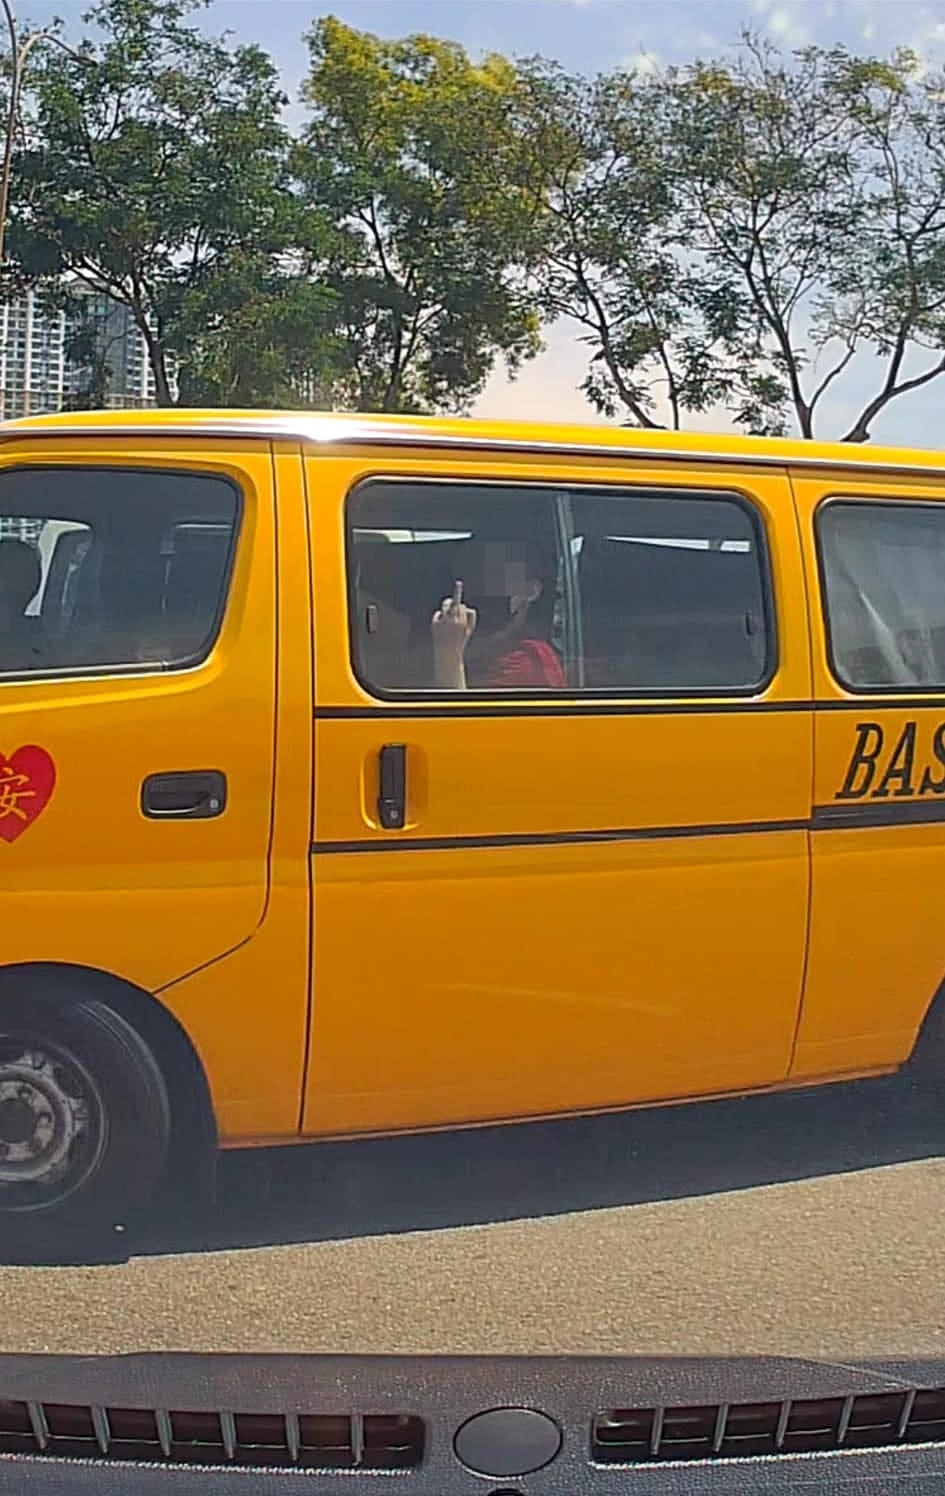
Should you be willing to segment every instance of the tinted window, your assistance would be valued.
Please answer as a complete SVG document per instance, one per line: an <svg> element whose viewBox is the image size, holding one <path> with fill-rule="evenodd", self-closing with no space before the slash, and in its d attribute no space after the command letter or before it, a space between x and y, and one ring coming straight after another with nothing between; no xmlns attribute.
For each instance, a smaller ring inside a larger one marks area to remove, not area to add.
<svg viewBox="0 0 945 1496"><path fill-rule="evenodd" d="M612 691L753 689L763 681L770 665L762 549L753 514L735 497L679 495L660 491L587 491L516 486L375 482L355 490L348 508L354 666L370 688L384 690L603 690Z"/></svg>
<svg viewBox="0 0 945 1496"><path fill-rule="evenodd" d="M831 502L819 513L817 521L829 639L834 668L841 682L855 689L945 686L945 508L909 503L858 503Z"/></svg>
<svg viewBox="0 0 945 1496"><path fill-rule="evenodd" d="M750 512L735 498L634 492L571 494L571 506L579 584L584 682L590 688L638 690L746 689L758 686L767 674L769 649L766 621L764 574L755 522Z"/></svg>
<svg viewBox="0 0 945 1496"><path fill-rule="evenodd" d="M8 470L0 474L0 673L135 667L169 668L196 662L207 653L216 635L227 584L239 512L238 493L228 481L217 477L153 470L93 469L77 468Z"/></svg>

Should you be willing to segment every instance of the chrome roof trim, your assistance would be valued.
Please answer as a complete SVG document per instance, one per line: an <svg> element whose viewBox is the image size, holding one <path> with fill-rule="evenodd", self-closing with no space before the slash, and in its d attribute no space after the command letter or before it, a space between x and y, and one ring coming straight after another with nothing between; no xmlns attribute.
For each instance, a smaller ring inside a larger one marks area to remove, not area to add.
<svg viewBox="0 0 945 1496"><path fill-rule="evenodd" d="M722 466L756 466L810 470L844 468L852 471L921 476L934 480L945 478L945 463L928 465L910 460L873 459L865 456L869 448L842 449L835 443L822 455L790 455L782 451L723 451L698 447L652 447L629 440L615 444L482 434L478 423L471 423L469 435L406 423L376 424L349 417L273 416L237 420L208 416L207 420L170 422L160 424L112 422L39 426L0 421L0 442L22 438L67 439L123 436L136 438L193 437L297 441L304 445L325 446L363 445L387 448L423 447L459 451L545 457L586 457L617 462L627 459L673 462L686 461Z"/></svg>

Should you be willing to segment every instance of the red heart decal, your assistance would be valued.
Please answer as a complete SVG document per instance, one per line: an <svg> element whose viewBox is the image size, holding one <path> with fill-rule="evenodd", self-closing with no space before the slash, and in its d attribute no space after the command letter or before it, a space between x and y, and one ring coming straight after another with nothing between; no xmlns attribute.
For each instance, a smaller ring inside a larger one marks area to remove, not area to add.
<svg viewBox="0 0 945 1496"><path fill-rule="evenodd" d="M0 753L0 839L12 843L39 817L52 796L56 781L56 768L53 759L44 748L33 745L19 747L9 758Z"/></svg>

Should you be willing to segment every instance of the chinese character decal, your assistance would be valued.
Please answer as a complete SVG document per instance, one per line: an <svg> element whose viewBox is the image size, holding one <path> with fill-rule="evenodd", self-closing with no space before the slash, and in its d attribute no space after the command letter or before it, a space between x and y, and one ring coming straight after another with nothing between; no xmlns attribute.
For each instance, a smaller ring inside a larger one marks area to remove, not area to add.
<svg viewBox="0 0 945 1496"><path fill-rule="evenodd" d="M39 817L51 798L56 783L56 771L54 761L45 749L34 745L22 746L8 757L0 753L0 840L11 844Z"/></svg>

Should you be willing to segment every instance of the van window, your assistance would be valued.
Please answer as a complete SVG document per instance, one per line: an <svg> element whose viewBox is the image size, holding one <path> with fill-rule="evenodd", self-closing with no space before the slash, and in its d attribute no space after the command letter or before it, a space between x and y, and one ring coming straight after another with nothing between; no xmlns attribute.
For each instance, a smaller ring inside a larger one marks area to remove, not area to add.
<svg viewBox="0 0 945 1496"><path fill-rule="evenodd" d="M229 576L239 514L239 495L231 483L221 477L148 469L30 467L0 472L0 674L71 673L102 669L180 668L206 657L218 630Z"/></svg>
<svg viewBox="0 0 945 1496"><path fill-rule="evenodd" d="M855 690L884 690L914 687L945 689L945 508L933 504L834 501L827 502L816 518L828 636L833 669L841 684Z"/></svg>
<svg viewBox="0 0 945 1496"><path fill-rule="evenodd" d="M769 673L771 645L767 623L765 558L755 517L737 496L638 490L578 490L524 486L371 480L354 491L347 506L354 666L371 690L552 690L624 692L757 689ZM443 671L441 617L461 594L468 630L462 673Z"/></svg>
<svg viewBox="0 0 945 1496"><path fill-rule="evenodd" d="M769 673L770 641L766 618L765 572L758 527L751 511L734 496L627 490L570 494L579 586L584 683L587 688L628 691L746 690L759 688Z"/></svg>
<svg viewBox="0 0 945 1496"><path fill-rule="evenodd" d="M565 687L560 596L563 583L554 490L521 486L376 481L361 484L348 501L348 547L354 668L366 686L378 691L476 689L489 691L551 689ZM458 588L469 625L468 637L460 638L448 625L438 635L434 620L448 609Z"/></svg>

